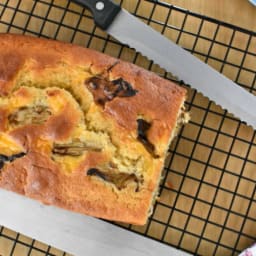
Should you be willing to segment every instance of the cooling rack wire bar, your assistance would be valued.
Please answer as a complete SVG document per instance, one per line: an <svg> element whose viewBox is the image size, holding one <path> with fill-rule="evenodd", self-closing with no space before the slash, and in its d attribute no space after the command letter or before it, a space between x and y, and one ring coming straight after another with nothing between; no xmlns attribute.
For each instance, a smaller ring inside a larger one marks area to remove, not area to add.
<svg viewBox="0 0 256 256"><path fill-rule="evenodd" d="M155 205L153 214L146 225L142 227L113 223L131 231L191 253L195 255L236 255L255 241L256 235L256 176L255 167L256 143L255 132L250 128L185 84L180 83L188 89L188 98L186 102L186 107L191 113L192 118L189 124L184 127L169 149L163 174L159 199ZM222 73L253 94L256 94L256 33L204 16L168 4L163 1L145 0L118 0L121 5L136 16ZM0 32L16 33L55 39L77 44L97 50L136 64L159 74L167 79L173 80L172 74L166 72L133 50L128 48L95 27L91 14L86 10L66 0L1 0L0 5ZM0 226L0 255L32 256L43 255L51 256L56 255L68 256L68 254Z"/></svg>

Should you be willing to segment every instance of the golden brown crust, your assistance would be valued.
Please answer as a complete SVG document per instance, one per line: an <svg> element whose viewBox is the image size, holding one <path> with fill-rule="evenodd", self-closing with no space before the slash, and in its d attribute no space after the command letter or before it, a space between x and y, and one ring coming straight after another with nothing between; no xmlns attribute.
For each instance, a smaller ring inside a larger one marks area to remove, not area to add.
<svg viewBox="0 0 256 256"><path fill-rule="evenodd" d="M175 128L178 114L186 95L185 90L176 85L132 64L124 62L95 51L72 45L54 41L17 35L1 34L0 42L0 154L7 155L17 154L22 149L26 155L5 163L0 170L0 186L46 203L98 217L137 224L145 224L152 199L157 186L170 136ZM99 77L108 81L117 81L121 78L132 87L134 95L127 97L119 96L109 99L103 104L96 102L89 88L91 77ZM143 119L151 124L147 134L147 139L154 147L154 153L150 152L138 139L138 119ZM63 143L78 147L89 142L93 144L78 152L61 155L58 150L63 150ZM87 174L91 168L97 168L105 174L101 177Z"/></svg>

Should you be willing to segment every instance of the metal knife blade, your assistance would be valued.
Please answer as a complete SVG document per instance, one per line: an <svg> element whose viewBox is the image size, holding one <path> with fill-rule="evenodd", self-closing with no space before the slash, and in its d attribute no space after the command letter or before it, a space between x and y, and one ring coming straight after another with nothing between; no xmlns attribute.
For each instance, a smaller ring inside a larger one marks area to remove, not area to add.
<svg viewBox="0 0 256 256"><path fill-rule="evenodd" d="M109 0L73 0L73 1L90 9L93 13L96 24L119 41L134 48L139 52L146 56L160 66L202 93L217 104L256 129L256 97L245 90L232 81L174 43L129 13L113 3ZM100 24L101 18L104 14L108 16L108 23Z"/></svg>
<svg viewBox="0 0 256 256"><path fill-rule="evenodd" d="M128 231L108 223L94 218L71 212L58 208L50 206L46 206L38 202L14 193L0 189L0 203L1 207L0 214L0 225L4 226L53 246L61 249L78 256L88 255L93 256L103 255L110 256L117 256L121 255L126 256L152 256L159 255L188 256L189 254L147 238Z"/></svg>

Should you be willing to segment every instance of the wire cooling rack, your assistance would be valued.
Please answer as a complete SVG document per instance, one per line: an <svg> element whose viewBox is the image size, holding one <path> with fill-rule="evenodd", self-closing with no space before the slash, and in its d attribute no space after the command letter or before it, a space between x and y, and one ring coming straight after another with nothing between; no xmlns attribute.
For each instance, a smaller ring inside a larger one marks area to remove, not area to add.
<svg viewBox="0 0 256 256"><path fill-rule="evenodd" d="M242 250L252 244L256 238L256 163L255 159L256 151L255 131L241 122L197 92L184 84L188 89L188 98L186 104L192 116L190 123L183 128L169 150L164 170L159 199L155 205L153 214L145 226L141 227L114 223L127 229L191 253L195 255L236 255ZM167 4L162 1L144 0L124 0L119 2L122 6L151 26L230 78L250 92L255 94L256 88L256 33ZM91 16L88 11L65 0L2 0L0 4L0 32L6 32L27 34L70 42L92 48L134 63L155 72L168 79L173 79L171 75L134 51L121 44L95 27ZM0 226L0 255L67 255L67 254Z"/></svg>

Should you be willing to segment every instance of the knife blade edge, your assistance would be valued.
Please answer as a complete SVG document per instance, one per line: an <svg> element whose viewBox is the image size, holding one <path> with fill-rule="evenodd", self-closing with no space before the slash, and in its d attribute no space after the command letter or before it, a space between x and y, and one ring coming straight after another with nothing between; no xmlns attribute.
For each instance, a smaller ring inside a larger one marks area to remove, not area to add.
<svg viewBox="0 0 256 256"><path fill-rule="evenodd" d="M189 254L153 240L123 229L104 221L95 218L72 212L52 206L44 205L37 201L0 188L0 205L2 206L0 212L0 224L28 236L61 249L78 256L90 255L91 256L106 255L117 256L121 255L126 256L134 255L135 256L145 256L164 255L185 256Z"/></svg>

